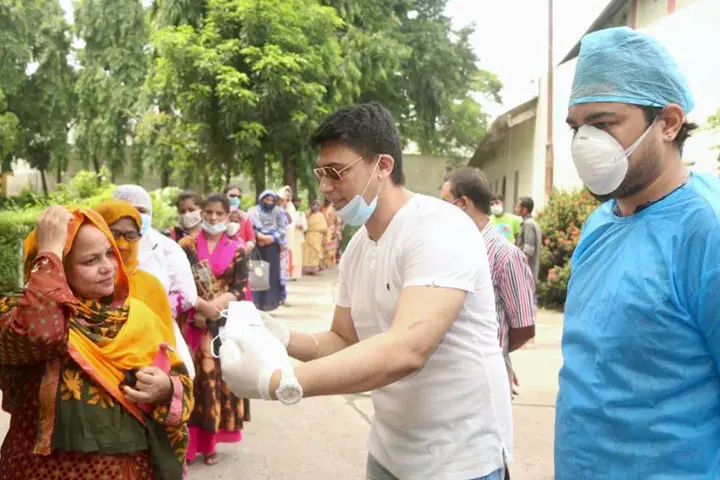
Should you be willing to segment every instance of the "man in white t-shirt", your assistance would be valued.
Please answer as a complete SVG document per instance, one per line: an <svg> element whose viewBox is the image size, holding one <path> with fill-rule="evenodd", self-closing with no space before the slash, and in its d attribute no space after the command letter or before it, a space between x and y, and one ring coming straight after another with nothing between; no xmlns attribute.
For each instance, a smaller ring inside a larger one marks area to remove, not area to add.
<svg viewBox="0 0 720 480"><path fill-rule="evenodd" d="M352 226L364 225L350 242L340 264L340 289L331 329L318 334L289 331L270 316L264 316L265 324L284 345L291 356L305 362L294 368L271 369L263 359L263 351L272 349L260 335L222 344L221 355L225 380L233 391L245 397L277 399L289 405L305 397L371 391L375 413L368 441L368 480L501 480L512 450L512 427L508 380L498 339L498 324L488 259L480 232L462 211L440 200L410 192L403 187L401 142L392 115L377 103L347 106L326 119L313 135L312 144L319 149L316 173L322 193L331 201L341 219Z"/></svg>

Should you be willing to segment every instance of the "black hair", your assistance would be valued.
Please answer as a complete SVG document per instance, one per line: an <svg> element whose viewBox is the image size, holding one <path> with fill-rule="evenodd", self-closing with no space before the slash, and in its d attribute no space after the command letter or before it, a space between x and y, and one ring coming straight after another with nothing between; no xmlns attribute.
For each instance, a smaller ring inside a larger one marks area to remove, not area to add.
<svg viewBox="0 0 720 480"><path fill-rule="evenodd" d="M225 188L223 192L226 196L231 190L237 189L240 193L241 194L243 193L243 189L239 186L234 184L231 184L226 187Z"/></svg>
<svg viewBox="0 0 720 480"><path fill-rule="evenodd" d="M698 127L697 123L685 121L679 131L674 140L674 142L678 148L680 154L682 154L685 142ZM640 106L644 114L646 121L648 127L658 118L664 109L661 107L656 107Z"/></svg>
<svg viewBox="0 0 720 480"><path fill-rule="evenodd" d="M384 154L392 156L394 160L394 166L391 175L392 182L396 185L402 185L406 182L403 170L402 146L400 136L394 119L389 111L378 102L355 104L341 108L324 120L311 136L310 145L314 148L319 148L327 144L336 142L344 144L364 157L369 162L375 162L377 156Z"/></svg>
<svg viewBox="0 0 720 480"><path fill-rule="evenodd" d="M494 194L491 196L491 200L492 202L499 201L504 203L504 198L502 195L498 194Z"/></svg>
<svg viewBox="0 0 720 480"><path fill-rule="evenodd" d="M196 192L188 190L189 191L184 191L179 194L176 201L176 208L179 208L180 204L181 203L187 200L192 200L198 207L203 208L203 197Z"/></svg>
<svg viewBox="0 0 720 480"><path fill-rule="evenodd" d="M534 202L532 198L530 197L521 197L519 200L520 206L528 210L529 213L532 213L534 208Z"/></svg>
<svg viewBox="0 0 720 480"><path fill-rule="evenodd" d="M212 193L206 197L204 204L206 206L212 203L220 203L227 214L230 212L230 201L226 194L220 193Z"/></svg>
<svg viewBox="0 0 720 480"><path fill-rule="evenodd" d="M450 184L452 194L455 198L468 197L478 209L485 214L489 214L491 199L492 196L489 181L483 172L477 168L465 167L451 172L445 177L445 181Z"/></svg>

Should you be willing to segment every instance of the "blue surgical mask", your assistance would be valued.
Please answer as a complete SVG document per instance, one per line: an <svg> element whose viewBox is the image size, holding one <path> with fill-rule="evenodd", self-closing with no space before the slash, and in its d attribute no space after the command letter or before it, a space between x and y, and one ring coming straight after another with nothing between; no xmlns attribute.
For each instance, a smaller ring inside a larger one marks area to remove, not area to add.
<svg viewBox="0 0 720 480"><path fill-rule="evenodd" d="M230 206L234 208L238 208L241 206L241 202L239 198L237 197L231 197L230 200Z"/></svg>
<svg viewBox="0 0 720 480"><path fill-rule="evenodd" d="M271 204L263 203L261 205L262 210L266 212L272 212L275 207L275 204Z"/></svg>
<svg viewBox="0 0 720 480"><path fill-rule="evenodd" d="M210 235L218 235L225 232L227 229L227 222L222 222L215 224L211 224L206 221L203 221L202 226L203 230Z"/></svg>
<svg viewBox="0 0 720 480"><path fill-rule="evenodd" d="M140 214L141 218L141 225L140 232L141 236L145 235L150 229L152 225L152 216L149 214Z"/></svg>
<svg viewBox="0 0 720 480"><path fill-rule="evenodd" d="M373 175L379 163L379 157L365 187L361 193L357 195L341 209L335 213L347 224L353 226L361 226L365 224L374 212L377 206L379 191L369 205L364 199L364 195L369 185Z"/></svg>

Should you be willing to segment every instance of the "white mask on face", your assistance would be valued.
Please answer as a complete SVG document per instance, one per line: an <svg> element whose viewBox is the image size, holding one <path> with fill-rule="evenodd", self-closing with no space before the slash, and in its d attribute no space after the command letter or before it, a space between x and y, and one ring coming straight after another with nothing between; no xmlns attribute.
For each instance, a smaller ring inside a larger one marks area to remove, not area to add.
<svg viewBox="0 0 720 480"><path fill-rule="evenodd" d="M655 124L654 121L637 140L626 150L622 146L614 137L605 131L590 125L584 125L579 128L572 141L571 154L579 176L590 191L597 195L608 195L616 191L621 185L627 175L629 164L629 158L646 137Z"/></svg>
<svg viewBox="0 0 720 480"><path fill-rule="evenodd" d="M236 222L228 222L226 232L228 236L233 237L237 234L240 228L240 224Z"/></svg>
<svg viewBox="0 0 720 480"><path fill-rule="evenodd" d="M215 224L211 224L206 221L202 221L202 229L210 235L219 235L227 230L227 222L220 222Z"/></svg>
<svg viewBox="0 0 720 480"><path fill-rule="evenodd" d="M181 215L179 215L179 223L182 228L186 230L189 230L197 226L202 220L202 213L199 209L195 211L191 211Z"/></svg>
<svg viewBox="0 0 720 480"><path fill-rule="evenodd" d="M492 215L499 216L501 216L504 212L504 206L500 204L496 204L491 206L490 210Z"/></svg>

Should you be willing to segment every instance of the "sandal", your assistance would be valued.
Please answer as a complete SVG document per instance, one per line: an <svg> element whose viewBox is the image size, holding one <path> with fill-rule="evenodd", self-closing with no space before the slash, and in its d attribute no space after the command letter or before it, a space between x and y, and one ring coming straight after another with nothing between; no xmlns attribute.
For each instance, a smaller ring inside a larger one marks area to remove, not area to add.
<svg viewBox="0 0 720 480"><path fill-rule="evenodd" d="M213 453L211 454L206 454L204 457L204 461L205 465L210 466L211 466L215 465L219 463L219 457L217 453Z"/></svg>

